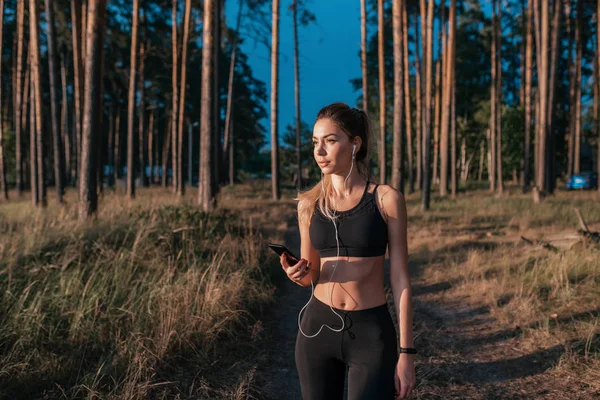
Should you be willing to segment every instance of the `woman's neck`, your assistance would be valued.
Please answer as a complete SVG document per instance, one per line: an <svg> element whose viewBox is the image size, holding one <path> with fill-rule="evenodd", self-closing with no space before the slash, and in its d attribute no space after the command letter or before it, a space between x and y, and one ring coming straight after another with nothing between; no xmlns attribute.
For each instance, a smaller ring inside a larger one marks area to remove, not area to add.
<svg viewBox="0 0 600 400"><path fill-rule="evenodd" d="M335 199L342 199L346 198L346 194L349 198L357 191L362 192L366 183L366 179L361 176L358 172L354 169L346 181L346 175L331 175L332 188L332 192L329 194Z"/></svg>

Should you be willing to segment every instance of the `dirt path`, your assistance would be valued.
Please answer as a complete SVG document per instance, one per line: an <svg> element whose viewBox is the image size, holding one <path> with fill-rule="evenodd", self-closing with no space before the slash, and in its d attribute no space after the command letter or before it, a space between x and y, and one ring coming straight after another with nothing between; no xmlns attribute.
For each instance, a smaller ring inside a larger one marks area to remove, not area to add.
<svg viewBox="0 0 600 400"><path fill-rule="evenodd" d="M552 368L559 360L565 350L560 344L531 351L530 346L522 346L521 329L499 325L486 306L476 305L466 299L447 293L453 284L449 282L428 282L421 277L423 269L427 268L430 257L411 250L409 260L412 277L415 333L415 343L420 352L416 362L418 386L412 398L421 399L583 399L600 398L600 393L591 394L590 388L571 381L569 377L559 376ZM294 360L294 347L297 331L297 314L310 296L311 292L283 279L277 293L277 306L270 312L266 327L272 332L273 344L265 374L267 383L263 392L266 399L301 399L300 390ZM286 243L290 249L299 253L299 236L297 227L293 226L287 230Z"/></svg>

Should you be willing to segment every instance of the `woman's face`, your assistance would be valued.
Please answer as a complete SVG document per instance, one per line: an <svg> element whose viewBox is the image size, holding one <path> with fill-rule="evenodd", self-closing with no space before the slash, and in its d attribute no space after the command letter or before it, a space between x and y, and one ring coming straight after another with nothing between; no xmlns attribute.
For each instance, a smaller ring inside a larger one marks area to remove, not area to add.
<svg viewBox="0 0 600 400"><path fill-rule="evenodd" d="M314 151L314 157L323 174L344 173L350 168L352 161L352 155L353 143L347 134L328 118L322 118L317 121L314 126L312 139ZM354 154L358 153L359 147L358 144Z"/></svg>

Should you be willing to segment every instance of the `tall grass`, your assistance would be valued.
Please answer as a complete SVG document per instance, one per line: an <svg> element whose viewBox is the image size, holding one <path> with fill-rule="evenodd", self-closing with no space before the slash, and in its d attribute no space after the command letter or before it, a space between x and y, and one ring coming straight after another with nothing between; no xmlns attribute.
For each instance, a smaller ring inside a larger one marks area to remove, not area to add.
<svg viewBox="0 0 600 400"><path fill-rule="evenodd" d="M151 192L130 204L118 196L106 195L98 219L82 226L77 224L75 206L56 207L40 212L23 203L4 205L0 210L0 285L3 295L0 305L0 397L31 398L49 394L53 397L145 398L187 390L187 395L210 398L220 383L210 381L209 371L219 357L223 343L237 342L239 332L245 332L253 311L270 300L272 288L263 265L267 258L262 232L252 226L252 220L240 209L221 208L210 214L203 213L191 203L176 200L170 195Z"/></svg>

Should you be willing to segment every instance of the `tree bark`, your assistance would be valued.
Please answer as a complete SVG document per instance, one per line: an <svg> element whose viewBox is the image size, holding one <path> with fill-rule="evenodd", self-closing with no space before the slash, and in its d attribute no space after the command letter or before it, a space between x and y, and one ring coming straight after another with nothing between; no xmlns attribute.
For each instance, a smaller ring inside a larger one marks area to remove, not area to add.
<svg viewBox="0 0 600 400"><path fill-rule="evenodd" d="M600 191L600 117L598 114L598 109L600 106L600 99L597 98L600 97L600 2L598 2L597 10L596 29L597 33L596 48L596 71L594 79L596 87L596 97L595 101L596 105L596 114L595 112L596 124L595 126L596 130L596 134L598 138L597 167L597 185L599 193Z"/></svg>
<svg viewBox="0 0 600 400"><path fill-rule="evenodd" d="M530 159L531 143L531 122L532 106L531 101L533 58L533 16L531 0L528 0L527 13L526 12L527 24L526 32L525 69L525 89L524 93L525 99L525 119L524 124L525 128L524 159L524 172L523 193L527 193L529 190L529 186L531 178L531 163Z"/></svg>
<svg viewBox="0 0 600 400"><path fill-rule="evenodd" d="M64 162L64 170L63 168L65 185L71 184L72 182L70 178L71 174L75 172L71 164L71 144L68 120L69 116L68 111L67 82L67 78L66 63L65 59L66 55L64 53L61 57L61 85L62 91L61 114L61 122L62 142L64 146L63 152L64 156L63 160Z"/></svg>
<svg viewBox="0 0 600 400"><path fill-rule="evenodd" d="M442 141L444 150L442 154L442 167L441 172L445 195L447 191L448 167L448 118L450 118L451 127L451 155L450 159L451 163L451 193L454 198L457 191L456 168L456 112L455 107L456 103L455 92L456 33L456 0L451 0L451 4L449 12L449 30L446 63L445 70L447 71L444 76L446 80L444 87L444 99L442 116L444 114L442 129Z"/></svg>
<svg viewBox="0 0 600 400"><path fill-rule="evenodd" d="M360 0L361 14L361 60L362 82L363 111L368 112L368 86L367 63L367 46L366 15L366 0Z"/></svg>
<svg viewBox="0 0 600 400"><path fill-rule="evenodd" d="M403 50L404 72L404 92L405 98L404 102L405 108L406 136L406 141L407 165L409 185L409 193L414 193L414 175L413 154L412 131L411 101L410 96L410 81L408 41L408 28L406 2L404 0L402 9L403 35Z"/></svg>
<svg viewBox="0 0 600 400"><path fill-rule="evenodd" d="M573 59L573 46L575 39L574 32L572 28L571 5L570 0L565 0L565 7L566 27L568 39L568 51L567 58L569 79L568 130L567 144L568 148L567 165L567 177L570 177L573 172L575 123L575 80L576 76L575 67L575 63Z"/></svg>
<svg viewBox="0 0 600 400"><path fill-rule="evenodd" d="M298 25L298 0L293 0L292 6L293 8L293 22L294 44L294 76L295 98L296 120L296 150L295 148L296 156L296 173L297 177L296 182L296 189L300 192L302 188L302 171L301 148L301 118L300 95L299 61Z"/></svg>
<svg viewBox="0 0 600 400"><path fill-rule="evenodd" d="M8 193L6 180L5 165L4 156L3 133L4 128L3 123L4 116L0 115L0 190L2 197L6 200L8 200ZM4 0L0 0L0 55L2 54L3 46L4 8ZM0 83L0 111L2 108L2 86ZM0 61L0 78L2 75L2 64Z"/></svg>
<svg viewBox="0 0 600 400"><path fill-rule="evenodd" d="M189 43L189 36L191 12L191 0L186 0L184 16L184 27L182 45L180 88L179 95L179 107L177 147L178 161L177 170L178 176L177 195L181 197L184 195L185 187L183 176L183 149L184 129L183 125L185 113L186 87L187 81L187 54ZM191 177L188 177L191 181Z"/></svg>
<svg viewBox="0 0 600 400"><path fill-rule="evenodd" d="M54 163L55 183L57 194L57 199L59 203L63 203L64 186L63 181L64 176L61 151L62 147L62 142L59 128L57 96L57 87L58 81L57 76L56 45L56 41L54 25L54 17L53 0L45 0L48 51L49 76L51 116L51 123L53 139L54 155Z"/></svg>
<svg viewBox="0 0 600 400"><path fill-rule="evenodd" d="M427 27L427 56L425 65L426 69L425 85L425 131L424 129L425 137L424 144L425 148L424 157L423 184L422 208L423 212L430 209L430 187L431 183L430 176L431 137L431 115L432 93L432 65L433 43L433 22L434 0L430 0L428 4Z"/></svg>
<svg viewBox="0 0 600 400"><path fill-rule="evenodd" d="M272 0L272 27L271 60L271 146L272 156L271 154L272 194L273 200L280 200L279 173L278 138L278 96L279 44L279 0Z"/></svg>
<svg viewBox="0 0 600 400"><path fill-rule="evenodd" d="M496 128L496 149L497 189L500 194L504 191L502 160L502 131L501 127L502 107L503 96L502 91L502 54L501 50L502 29L501 25L502 15L502 7L499 1L498 7L496 27L497 68L496 95L497 98L496 105L497 103L495 120Z"/></svg>
<svg viewBox="0 0 600 400"><path fill-rule="evenodd" d="M422 189L422 177L423 161L422 157L423 153L422 148L422 124L423 120L422 115L423 107L422 95L423 93L421 79L421 70L419 50L421 46L419 42L419 35L418 28L419 26L416 14L414 19L415 33L415 71L416 101L415 119L416 131L416 135L415 139L416 143L416 180L420 189Z"/></svg>
<svg viewBox="0 0 600 400"><path fill-rule="evenodd" d="M575 123L574 158L574 173L577 174L580 172L581 164L581 94L582 73L583 37L582 33L583 29L583 8L582 1L577 1L576 35L577 50L576 51L576 65L575 94ZM542 151L541 154L545 154Z"/></svg>
<svg viewBox="0 0 600 400"><path fill-rule="evenodd" d="M148 157L150 170L149 177L149 182L151 186L155 182L154 177L155 179L154 170L154 160L155 162L154 153L154 108L150 111L147 141L148 145Z"/></svg>
<svg viewBox="0 0 600 400"><path fill-rule="evenodd" d="M163 141L162 154L162 172L161 181L164 188L168 188L168 161L169 151L171 146L172 126L172 112L169 116L169 120L167 124L167 132L165 136L165 140Z"/></svg>
<svg viewBox="0 0 600 400"><path fill-rule="evenodd" d="M132 200L135 196L135 185L136 171L135 160L136 136L134 133L135 96L137 64L138 42L138 29L139 7L139 0L133 0L132 36L131 41L130 66L128 105L128 125L127 148L127 197Z"/></svg>
<svg viewBox="0 0 600 400"><path fill-rule="evenodd" d="M17 54L16 67L15 108L15 125L16 171L16 191L17 197L21 196L23 188L23 173L22 168L23 164L22 157L22 132L24 129L24 124L22 124L23 94L30 89L23 84L23 69L24 27L25 1L17 1Z"/></svg>
<svg viewBox="0 0 600 400"><path fill-rule="evenodd" d="M553 128L554 102L554 95L556 83L556 71L558 67L559 45L558 41L561 19L561 1L555 0L554 5L554 12L552 26L552 33L550 71L549 84L548 107L548 116L547 127L548 141L546 153L546 164L547 168L546 175L546 187L549 194L553 193L556 184L555 179L556 172L555 169L556 140Z"/></svg>
<svg viewBox="0 0 600 400"><path fill-rule="evenodd" d="M223 4L224 0L213 0L214 12L214 22L213 27L214 31L213 46L214 55L213 58L213 76L212 80L213 86L213 117L212 121L213 125L213 143L211 148L213 152L211 178L212 176L212 201L215 201L220 189L221 177L221 170L222 155L220 143L221 143L221 128L220 111L221 109L219 64L221 56L221 21Z"/></svg>
<svg viewBox="0 0 600 400"><path fill-rule="evenodd" d="M545 157L546 151L546 146L548 111L548 32L548 18L549 6L547 1L541 1L540 40L540 63L538 67L539 94L540 104L540 117L538 122L539 128L538 162L537 177L537 186L540 193L544 194L546 190L545 183L546 161Z"/></svg>
<svg viewBox="0 0 600 400"><path fill-rule="evenodd" d="M82 142L82 151L79 190L79 221L83 222L96 213L98 200L97 195L96 174L94 170L96 165L95 159L96 155L94 150L98 144L98 120L100 116L96 111L100 103L100 61L103 48L102 41L104 25L104 19L106 4L105 0L88 0L87 33L85 76Z"/></svg>
<svg viewBox="0 0 600 400"><path fill-rule="evenodd" d="M121 116L121 110L118 105L115 120L115 131L114 146L113 169L115 184L115 188L117 189L118 180L120 177L120 172L119 174L121 162L120 147L121 138L120 131L121 124L120 120Z"/></svg>
<svg viewBox="0 0 600 400"><path fill-rule="evenodd" d="M32 40L29 43L29 55L28 62L29 80L28 84L29 88L30 105L29 110L30 124L29 122L30 132L30 148L29 161L30 185L32 200L32 205L38 208L40 200L37 167L38 160L37 153L37 138L36 121L35 86L34 81L31 77L31 52L32 54L31 48Z"/></svg>
<svg viewBox="0 0 600 400"><path fill-rule="evenodd" d="M378 0L378 59L379 81L379 132L379 178L380 184L386 184L386 105L385 82L385 67L384 44L384 17L383 0Z"/></svg>
<svg viewBox="0 0 600 400"><path fill-rule="evenodd" d="M433 182L440 182L438 173L439 169L440 147L440 131L442 99L442 92L445 88L446 80L444 76L447 72L445 59L447 55L447 46L445 14L445 0L442 0L440 6L438 41L438 56L436 61L435 84L435 97L434 104L435 108L434 123L433 178Z"/></svg>
<svg viewBox="0 0 600 400"><path fill-rule="evenodd" d="M139 87L138 125L137 152L138 150L138 169L136 173L139 174L140 184L145 187L148 186L145 173L146 160L145 155L146 146L145 139L145 110L146 106L145 89L145 60L146 44L141 40L139 52L139 79L138 83Z"/></svg>
<svg viewBox="0 0 600 400"><path fill-rule="evenodd" d="M75 163L76 177L81 171L79 166L81 158L80 151L81 153L82 115L83 105L82 101L83 93L83 85L82 42L82 16L81 1L75 0L71 0L71 9L72 19L71 23L72 29L73 68L74 76L74 112L75 116L73 150L73 156Z"/></svg>
<svg viewBox="0 0 600 400"><path fill-rule="evenodd" d="M172 174L172 191L176 193L178 189L178 173L177 169L179 164L179 157L177 145L178 111L178 74L179 64L178 60L179 56L178 48L177 21L177 0L173 0L172 3L172 98L171 121L171 127L172 133L168 136L172 139L170 143L172 158L171 156ZM166 175L166 169L164 172Z"/></svg>
<svg viewBox="0 0 600 400"><path fill-rule="evenodd" d="M211 211L213 207L212 178L211 173L213 146L212 134L211 130L213 126L212 119L214 111L213 108L213 87L210 80L213 78L214 57L213 40L214 32L213 25L215 13L214 12L214 0L205 0L204 5L203 39L202 60L201 118L200 133L201 131L200 150L199 183L198 203L205 212Z"/></svg>
<svg viewBox="0 0 600 400"><path fill-rule="evenodd" d="M32 81L34 85L35 97L36 133L36 141L38 185L39 204L43 207L47 205L45 181L44 158L43 145L44 141L43 134L43 118L42 99L41 76L40 65L41 61L39 39L39 11L37 7L36 0L30 0L29 3L31 54L31 61Z"/></svg>
<svg viewBox="0 0 600 400"><path fill-rule="evenodd" d="M394 89L393 140L392 187L397 188L400 192L404 193L404 175L403 158L402 119L404 95L403 91L404 87L403 54L402 30L404 29L402 22L402 11L404 7L404 0L399 0L392 3L393 24L394 62Z"/></svg>
<svg viewBox="0 0 600 400"><path fill-rule="evenodd" d="M496 190L496 118L497 100L498 98L496 93L497 87L497 71L498 63L496 58L497 56L497 43L496 38L497 32L496 28L497 20L497 5L496 0L492 0L492 16L491 39L491 66L490 99L490 137L489 150L491 157L489 173L490 191L493 192Z"/></svg>

